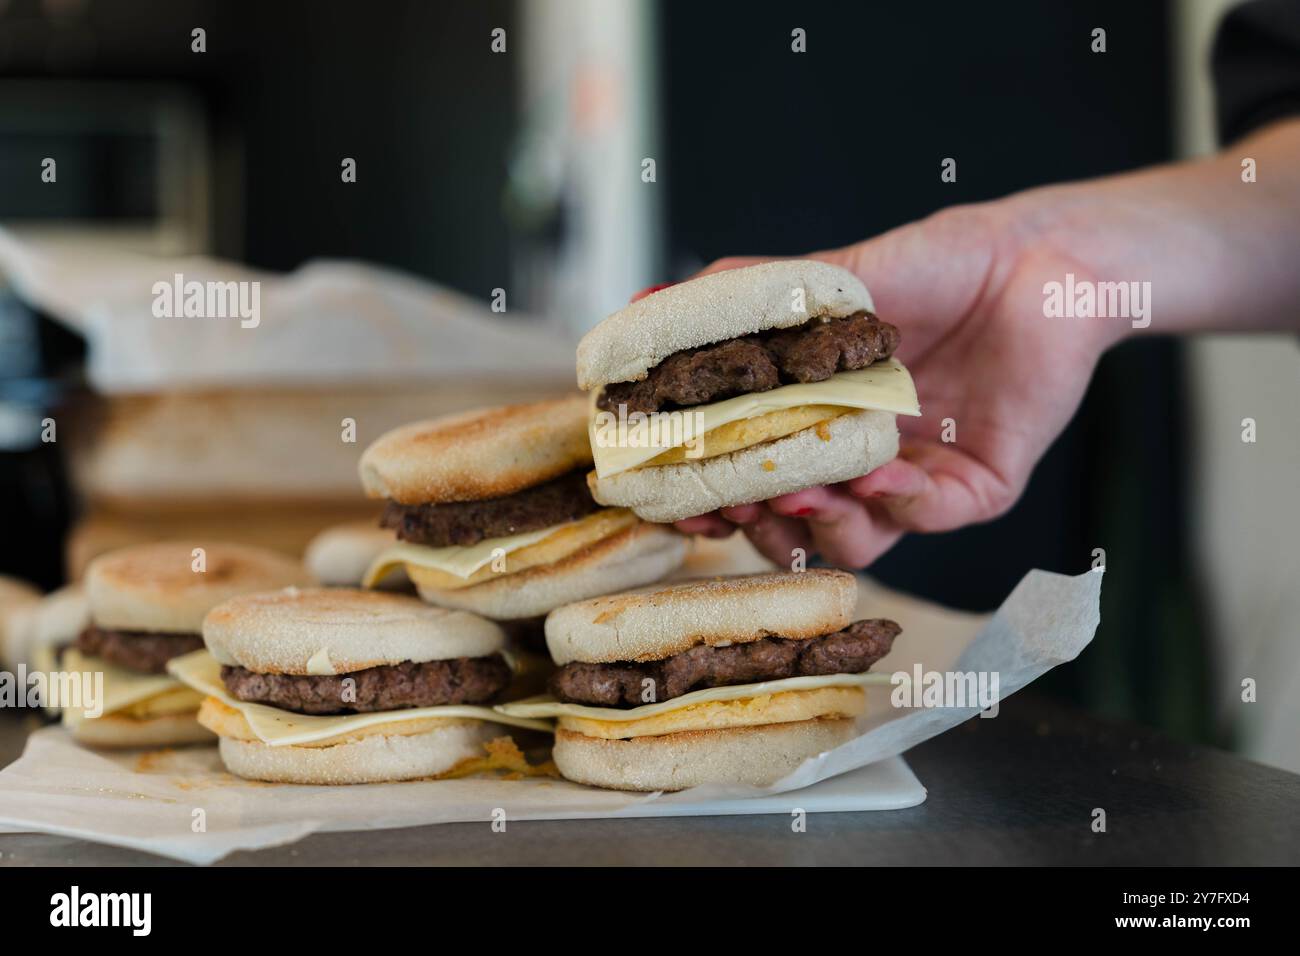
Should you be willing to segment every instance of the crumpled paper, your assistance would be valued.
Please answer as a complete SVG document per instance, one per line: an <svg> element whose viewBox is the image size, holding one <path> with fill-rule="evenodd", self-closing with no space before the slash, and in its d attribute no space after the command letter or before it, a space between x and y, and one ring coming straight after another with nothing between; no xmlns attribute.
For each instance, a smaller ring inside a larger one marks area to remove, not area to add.
<svg viewBox="0 0 1300 956"><path fill-rule="evenodd" d="M703 787L677 793L645 795L603 791L553 779L510 780L493 777L342 787L272 785L241 780L224 772L214 748L122 754L97 753L77 747L59 727L34 733L22 758L0 772L0 828L65 834L205 864L234 851L284 844L321 830L350 831L469 821L588 818L744 812L745 801L774 813L771 797L787 793L788 806L814 810L886 808L915 804L915 779L896 755L975 716L979 707L894 708L889 686L868 689L869 708L860 721L861 736L808 762L770 788ZM1071 577L1037 570L1029 572L994 615L973 615L937 607L864 580L861 584L858 615L892 617L905 628L893 651L872 669L884 673L922 669L997 672L1002 700L1058 664L1073 659L1091 640L1099 623L1100 571ZM845 803L845 783L851 783L853 801ZM834 796L817 796L820 781Z"/></svg>
<svg viewBox="0 0 1300 956"><path fill-rule="evenodd" d="M204 387L295 386L383 383L439 377L518 376L522 356L529 375L568 383L573 380L573 331L509 307L505 314L493 312L485 303L445 287L393 270L355 261L321 260L307 263L289 274L272 273L209 257L162 258L141 254L105 241L64 236L22 235L0 228L0 274L24 300L87 338L87 377L94 389L105 394ZM155 283L174 284L177 273L187 282L258 283L257 326L244 328L239 317L155 317Z"/></svg>

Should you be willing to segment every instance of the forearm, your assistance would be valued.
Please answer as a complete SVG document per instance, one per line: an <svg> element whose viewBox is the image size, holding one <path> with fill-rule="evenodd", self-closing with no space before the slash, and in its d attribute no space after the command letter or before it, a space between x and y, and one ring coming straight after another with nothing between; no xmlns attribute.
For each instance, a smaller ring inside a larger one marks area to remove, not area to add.
<svg viewBox="0 0 1300 956"><path fill-rule="evenodd" d="M1293 330L1300 327L1300 119L1274 125L1212 157L1081 183L1032 190L1005 201L1023 227L1026 242L1047 244L1098 282L1150 282L1150 323L1144 329L1120 318L1096 319L1104 325L1103 337L1110 343L1137 331L1160 334L1205 331ZM1243 182L1242 160L1248 157L1255 161L1257 182Z"/></svg>

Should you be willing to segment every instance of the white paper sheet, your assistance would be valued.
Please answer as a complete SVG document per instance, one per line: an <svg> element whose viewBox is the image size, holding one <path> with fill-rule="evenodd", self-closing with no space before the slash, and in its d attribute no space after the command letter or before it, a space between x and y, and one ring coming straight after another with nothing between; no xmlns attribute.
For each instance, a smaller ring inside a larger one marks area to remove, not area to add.
<svg viewBox="0 0 1300 956"><path fill-rule="evenodd" d="M200 256L175 259L153 258L106 242L51 235L22 235L0 228L0 273L23 299L83 335L88 343L87 374L93 388L104 393L151 391L208 386L284 386L426 380L434 376L518 375L520 357L527 361L526 373L568 383L573 379L573 333L511 308L504 315L459 292L397 271L355 261L319 260L286 274L263 272L232 262ZM242 327L240 318L157 317L154 313L155 283L174 283L178 273L185 282L258 283L257 327Z"/></svg>
<svg viewBox="0 0 1300 956"><path fill-rule="evenodd" d="M460 821L489 821L497 810L509 820L736 813L736 801L765 798L753 807L782 813L807 801L809 810L842 808L847 784L858 789L850 806L904 806L910 772L889 758L974 716L978 708L894 709L886 687L873 692L857 738L810 761L770 788L708 787L671 794L640 795L603 791L549 779L506 780L493 777L335 788L270 785L240 780L223 771L213 748L116 755L88 751L77 746L57 727L34 734L23 757L0 773L0 827L65 834L148 851L191 862L210 862L236 850L281 845L320 830L364 830ZM873 668L882 671L909 670L917 662L927 670L997 671L1002 699L1060 663L1074 658L1090 641L1099 622L1100 572L1071 577L1035 570L1026 576L993 616L952 612L864 582L858 609L860 616L888 616L905 628L892 653ZM869 766L877 770L835 780L825 796L804 788ZM198 811L202 811L204 832L195 832ZM924 781L933 790L944 782Z"/></svg>

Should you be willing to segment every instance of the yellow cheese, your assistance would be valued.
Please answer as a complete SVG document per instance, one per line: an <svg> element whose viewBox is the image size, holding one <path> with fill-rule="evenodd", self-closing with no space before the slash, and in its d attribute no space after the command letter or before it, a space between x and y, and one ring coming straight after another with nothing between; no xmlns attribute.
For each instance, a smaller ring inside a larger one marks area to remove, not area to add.
<svg viewBox="0 0 1300 956"><path fill-rule="evenodd" d="M178 683L175 687L156 695L127 706L116 712L120 715L142 720L157 717L196 712L203 699L203 695L186 686Z"/></svg>
<svg viewBox="0 0 1300 956"><path fill-rule="evenodd" d="M687 460L700 460L717 457L762 443L779 439L814 426L820 426L818 434L826 441L830 438L829 429L824 423L854 410L840 406L810 405L775 411L753 418L739 420L717 428L707 434L696 450L681 446L669 449L648 462L642 467L655 467L677 463Z"/></svg>
<svg viewBox="0 0 1300 956"><path fill-rule="evenodd" d="M167 667L173 675L198 692L216 699L227 708L239 712L257 738L269 746L285 746L318 744L338 738L345 738L377 727L437 719L455 720L474 719L550 732L551 724L539 720L502 714L489 707L473 705L450 705L332 716L299 714L263 704L240 701L229 695L220 677L220 665L205 649L170 660Z"/></svg>
<svg viewBox="0 0 1300 956"><path fill-rule="evenodd" d="M427 718L395 721L377 725L352 728L338 736L292 745L305 748L327 748L346 742L356 742L372 736L399 736L416 735L459 724L473 724L478 720L467 718ZM219 737L255 742L262 742L241 711L228 706L220 700L211 696L203 698L197 717L198 723Z"/></svg>
<svg viewBox="0 0 1300 956"><path fill-rule="evenodd" d="M418 567L435 569L460 578L468 578L481 568L491 563L499 548L501 553L508 554L538 542L556 532L556 526L515 535L484 540L472 546L451 546L435 548L408 542L400 542L385 549L372 563L363 580L364 587L372 587L392 569L409 563Z"/></svg>
<svg viewBox="0 0 1300 956"><path fill-rule="evenodd" d="M687 731L710 730L791 722L829 717L838 718L856 717L865 710L865 695L862 687L824 687L816 689L788 691L724 701L705 701L657 715L630 721L622 720L611 721L565 716L559 717L559 728L602 739L623 739L646 736L656 736Z"/></svg>
<svg viewBox="0 0 1300 956"><path fill-rule="evenodd" d="M702 443L701 451L707 453L710 433L731 423L805 405L833 406L853 410L871 409L911 416L920 416L919 404L909 371L893 358L860 370L838 373L823 382L789 385L657 415L685 416L681 421L646 416L626 421L626 433L618 432L615 414L595 410L598 392L593 393L589 432L597 476L604 478L644 465L668 449L691 442Z"/></svg>
<svg viewBox="0 0 1300 956"><path fill-rule="evenodd" d="M856 674L839 674L797 677L746 684L707 688L664 701L627 709L603 707L560 702L546 695L498 705L494 709L506 715L531 718L564 717L579 718L596 721L637 721L708 702L740 700L751 697L830 687L860 687L891 684L891 675L886 673L865 672Z"/></svg>
<svg viewBox="0 0 1300 956"><path fill-rule="evenodd" d="M180 713L197 710L201 696L189 691L175 679L166 675L143 674L120 667L102 659L83 655L73 647L64 652L60 669L65 672L103 673L103 690L102 715L119 713L138 718L157 716L147 704L157 697L163 713ZM63 708L64 725L73 726L88 718L80 708Z"/></svg>
<svg viewBox="0 0 1300 956"><path fill-rule="evenodd" d="M372 564L363 581L364 586L371 587L396 566L406 566L407 572L423 586L450 588L466 587L499 575L518 572L537 565L552 563L636 523L636 516L628 509L602 509L575 521L513 536L484 540L473 546L453 546L434 548L407 542L400 542L381 553ZM506 558L503 570L494 569L493 562L499 556Z"/></svg>

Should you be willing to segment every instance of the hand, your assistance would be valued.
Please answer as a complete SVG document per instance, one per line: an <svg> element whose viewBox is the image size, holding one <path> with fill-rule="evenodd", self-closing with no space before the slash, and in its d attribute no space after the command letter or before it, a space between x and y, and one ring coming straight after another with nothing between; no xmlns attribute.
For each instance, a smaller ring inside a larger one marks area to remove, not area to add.
<svg viewBox="0 0 1300 956"><path fill-rule="evenodd" d="M854 246L812 255L855 272L870 289L880 318L899 327L903 337L898 356L914 376L924 416L898 418L902 441L898 458L861 477L832 486L813 488L676 522L681 531L724 537L740 526L765 556L787 566L796 547L842 567L863 568L894 544L905 531L939 532L997 518L1019 498L1035 464L1076 410L1100 354L1127 323L1122 319L1045 318L1043 284L1073 273L1077 281L1094 279L1086 267L1056 249L1017 202L1004 201L948 210ZM711 272L753 264L762 259L723 259L704 271ZM942 440L949 419L954 441Z"/></svg>
<svg viewBox="0 0 1300 956"><path fill-rule="evenodd" d="M760 551L779 564L789 564L795 547L844 567L863 568L908 531L944 531L998 517L1019 498L1038 459L1073 416L1101 352L1131 330L1124 318L1046 318L1043 286L1073 273L1076 281L1148 281L1156 303L1150 332L1296 330L1300 280L1293 253L1300 243L1300 119L1283 119L1212 157L1069 185L1036 189L996 202L953 208L856 245L812 256L846 267L863 279L872 293L880 317L903 331L899 357L916 379L923 418L899 417L902 445L897 459L860 478L677 522L684 531L723 537L741 525ZM1242 177L1244 155L1270 175L1249 181ZM709 266L708 272L751 264L760 259L726 259ZM952 419L955 441L943 442L944 421Z"/></svg>

